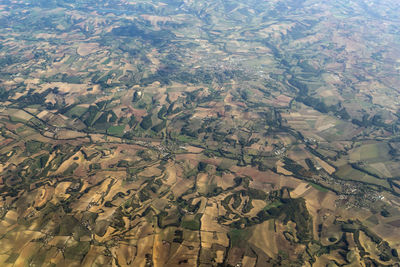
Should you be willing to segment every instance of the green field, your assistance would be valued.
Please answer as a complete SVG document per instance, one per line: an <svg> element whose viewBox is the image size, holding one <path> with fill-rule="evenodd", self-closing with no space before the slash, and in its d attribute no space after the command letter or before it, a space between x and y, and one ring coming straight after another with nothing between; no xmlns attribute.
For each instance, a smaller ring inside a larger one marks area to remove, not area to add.
<svg viewBox="0 0 400 267"><path fill-rule="evenodd" d="M386 161L390 159L389 150L389 146L385 143L375 143L373 144L368 144L362 145L354 150L350 155L350 161L353 162L361 161L372 162L382 162Z"/></svg>
<svg viewBox="0 0 400 267"><path fill-rule="evenodd" d="M120 125L116 126L112 126L107 129L107 133L110 135L121 136L124 134L125 125Z"/></svg>
<svg viewBox="0 0 400 267"><path fill-rule="evenodd" d="M76 106L74 107L68 111L65 115L69 117L79 117L81 116L86 112L87 108L79 106Z"/></svg>
<svg viewBox="0 0 400 267"><path fill-rule="evenodd" d="M320 191L324 192L328 192L330 191L326 188L314 183L309 183L311 186L319 190Z"/></svg>
<svg viewBox="0 0 400 267"><path fill-rule="evenodd" d="M353 168L349 165L346 165L339 167L337 173L336 171L335 175L344 180L350 180L362 182L382 186L386 188L390 188L390 186L388 182L384 179L380 179L367 174Z"/></svg>

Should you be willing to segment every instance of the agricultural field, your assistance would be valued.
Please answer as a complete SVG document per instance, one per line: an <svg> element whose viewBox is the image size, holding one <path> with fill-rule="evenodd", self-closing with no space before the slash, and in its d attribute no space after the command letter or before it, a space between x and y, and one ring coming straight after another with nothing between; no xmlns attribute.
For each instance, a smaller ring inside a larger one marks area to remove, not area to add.
<svg viewBox="0 0 400 267"><path fill-rule="evenodd" d="M83 1L16 1L2 0L0 8L0 266L250 266L400 266L400 74L399 3L390 0L324 1L150 0L129 1L115 0Z"/></svg>

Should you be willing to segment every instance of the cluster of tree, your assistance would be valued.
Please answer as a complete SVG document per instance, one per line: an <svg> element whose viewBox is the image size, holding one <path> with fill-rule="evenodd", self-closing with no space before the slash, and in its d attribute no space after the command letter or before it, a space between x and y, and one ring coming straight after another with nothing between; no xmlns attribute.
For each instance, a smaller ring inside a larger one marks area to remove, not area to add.
<svg viewBox="0 0 400 267"><path fill-rule="evenodd" d="M111 35L118 36L136 38L140 38L145 41L150 43L154 46L160 46L169 41L170 39L175 37L175 34L170 31L165 29L156 31L157 30L153 30L147 29L141 25L139 21L135 21L131 23L131 24L112 29Z"/></svg>
<svg viewBox="0 0 400 267"><path fill-rule="evenodd" d="M88 109L84 115L83 116L83 121L86 125L87 126L92 126L97 116L97 115L100 110L97 105L90 105Z"/></svg>
<svg viewBox="0 0 400 267"><path fill-rule="evenodd" d="M292 86L296 87L299 91L299 92L296 98L296 101L301 102L306 105L309 106L322 113L326 113L331 112L345 120L346 120L350 119L350 115L349 115L344 107L339 103L336 105L331 105L329 106L324 103L321 99L309 96L308 93L309 90L307 85L303 83L294 77L293 77L288 80L288 81Z"/></svg>
<svg viewBox="0 0 400 267"><path fill-rule="evenodd" d="M55 88L50 88L40 93L34 92L34 89L30 89L27 94L19 98L17 104L21 107L23 107L31 105L37 105L46 106L45 99L46 101L46 96L51 93L57 93L59 89Z"/></svg>
<svg viewBox="0 0 400 267"><path fill-rule="evenodd" d="M161 132L166 126L166 120L163 120L163 121L156 125L151 128L151 130L157 133Z"/></svg>
<svg viewBox="0 0 400 267"><path fill-rule="evenodd" d="M398 253L396 249L392 249L389 244L370 230L365 226L361 224L358 220L356 221L350 220L341 224L342 231L346 232L350 232L354 233L354 240L359 250L361 255L368 255L364 248L359 239L360 232L363 231L373 242L377 244L377 249L378 255L380 260L385 262L389 261L393 259L395 261L399 261L399 257Z"/></svg>
<svg viewBox="0 0 400 267"><path fill-rule="evenodd" d="M279 208L275 207L260 211L257 215L257 219L259 219L255 221L261 222L272 219L276 219L282 217L283 221L285 224L290 221L296 222L296 233L297 237L301 243L307 243L312 240L312 219L306 207L304 199L299 198L295 199L287 198L280 198L281 204Z"/></svg>
<svg viewBox="0 0 400 267"><path fill-rule="evenodd" d="M0 67L2 67L3 68L13 64L19 63L20 61L21 60L17 57L13 55L5 55L0 58Z"/></svg>
<svg viewBox="0 0 400 267"><path fill-rule="evenodd" d="M393 133L399 130L398 126L397 125L387 124L383 121L382 116L378 114L376 114L370 118L368 117L371 117L367 114L364 114L361 120L355 119L352 120L352 123L358 126L363 127L368 127L372 126L381 127L390 132L394 132Z"/></svg>
<svg viewBox="0 0 400 267"><path fill-rule="evenodd" d="M144 117L143 118L141 122L140 125L144 130L147 130L151 128L153 124L152 119L152 115L151 113L146 116Z"/></svg>
<svg viewBox="0 0 400 267"><path fill-rule="evenodd" d="M79 77L80 76L75 76L71 75L63 74L61 81L67 83L75 84L79 84L82 83L83 78Z"/></svg>
<svg viewBox="0 0 400 267"><path fill-rule="evenodd" d="M284 160L284 168L289 171L290 171L295 175L299 177L308 177L312 174L308 171L302 166L296 163L296 162L289 158L285 157Z"/></svg>

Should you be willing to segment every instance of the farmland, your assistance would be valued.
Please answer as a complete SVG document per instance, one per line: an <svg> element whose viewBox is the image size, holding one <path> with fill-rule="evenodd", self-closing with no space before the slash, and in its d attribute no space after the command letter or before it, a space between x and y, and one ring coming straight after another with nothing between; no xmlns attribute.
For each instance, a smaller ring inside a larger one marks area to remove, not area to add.
<svg viewBox="0 0 400 267"><path fill-rule="evenodd" d="M400 229L400 74L399 5L394 1L223 1L124 1L118 0L82 1L4 1L0 5L0 163L0 266L381 266L395 266L399 263Z"/></svg>

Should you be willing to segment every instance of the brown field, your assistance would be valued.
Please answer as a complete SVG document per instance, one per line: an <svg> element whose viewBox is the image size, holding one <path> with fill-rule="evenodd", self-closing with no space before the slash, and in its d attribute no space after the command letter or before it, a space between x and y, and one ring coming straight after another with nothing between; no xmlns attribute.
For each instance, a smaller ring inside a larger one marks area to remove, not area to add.
<svg viewBox="0 0 400 267"><path fill-rule="evenodd" d="M143 170L143 171L138 174L139 175L145 177L159 177L162 173L160 169L155 166L153 166L148 168L147 168Z"/></svg>
<svg viewBox="0 0 400 267"><path fill-rule="evenodd" d="M198 192L203 194L207 193L208 189L209 178L207 174L203 173L199 173L196 180L196 186L198 190Z"/></svg>
<svg viewBox="0 0 400 267"><path fill-rule="evenodd" d="M277 165L277 172L284 175L289 175L287 176L293 175L293 173L287 170L283 167L284 165L284 163L280 161L278 161L276 165Z"/></svg>
<svg viewBox="0 0 400 267"><path fill-rule="evenodd" d="M206 231L223 233L226 232L226 227L223 226L217 222L218 210L216 203L207 203L211 205L212 206L207 206L204 211L203 215L201 219L201 231Z"/></svg>
<svg viewBox="0 0 400 267"><path fill-rule="evenodd" d="M94 53L98 50L99 46L98 43L80 43L77 49L77 53L81 56L84 57L92 53Z"/></svg>
<svg viewBox="0 0 400 267"><path fill-rule="evenodd" d="M334 173L337 170L334 167L329 164L318 157L314 157L315 159L326 172L330 174Z"/></svg>
<svg viewBox="0 0 400 267"><path fill-rule="evenodd" d="M54 136L54 138L59 139L73 139L77 138L84 137L87 135L84 133L79 132L70 130L59 130Z"/></svg>
<svg viewBox="0 0 400 267"><path fill-rule="evenodd" d="M250 243L260 249L270 257L273 258L278 252L278 250L276 238L277 233L274 230L274 220L269 220L253 227L252 228L252 234L249 240Z"/></svg>

